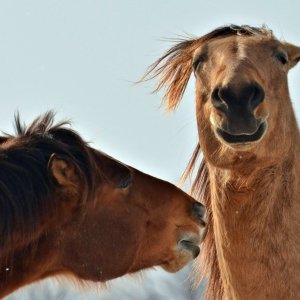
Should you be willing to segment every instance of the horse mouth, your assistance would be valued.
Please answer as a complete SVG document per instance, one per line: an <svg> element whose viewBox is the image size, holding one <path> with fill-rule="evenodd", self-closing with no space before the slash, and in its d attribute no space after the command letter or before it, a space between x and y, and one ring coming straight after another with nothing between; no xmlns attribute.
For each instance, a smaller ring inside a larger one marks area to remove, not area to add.
<svg viewBox="0 0 300 300"><path fill-rule="evenodd" d="M216 129L216 133L226 142L230 144L244 144L249 143L256 142L261 139L264 134L265 133L267 128L267 124L266 122L262 122L255 133L251 134L246 134L234 135L227 132L219 128Z"/></svg>
<svg viewBox="0 0 300 300"><path fill-rule="evenodd" d="M187 240L181 240L179 243L180 248L181 250L185 250L189 251L192 255L193 259L195 259L200 253L200 249L199 245L195 244L193 241Z"/></svg>
<svg viewBox="0 0 300 300"><path fill-rule="evenodd" d="M184 267L193 260L200 254L200 244L202 241L202 235L195 234L195 233L189 232L184 234L177 242L176 248L174 248L175 252L173 253L172 257L167 260L163 260L157 265L161 267L166 271L172 273L177 272Z"/></svg>

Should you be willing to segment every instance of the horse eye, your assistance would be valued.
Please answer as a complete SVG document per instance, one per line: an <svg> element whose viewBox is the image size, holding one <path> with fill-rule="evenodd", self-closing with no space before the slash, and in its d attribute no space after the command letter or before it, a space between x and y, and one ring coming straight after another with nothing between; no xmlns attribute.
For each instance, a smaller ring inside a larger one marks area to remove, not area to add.
<svg viewBox="0 0 300 300"><path fill-rule="evenodd" d="M285 54L282 52L278 52L275 56L279 62L283 64L284 65L288 63L288 59L286 55L287 54Z"/></svg>
<svg viewBox="0 0 300 300"><path fill-rule="evenodd" d="M129 176L125 178L120 181L117 187L121 189L125 189L126 188L130 185L132 181L132 177L130 176Z"/></svg>
<svg viewBox="0 0 300 300"><path fill-rule="evenodd" d="M203 54L198 56L194 59L193 64L193 68L195 72L199 67L201 65L207 60L207 55L205 54Z"/></svg>

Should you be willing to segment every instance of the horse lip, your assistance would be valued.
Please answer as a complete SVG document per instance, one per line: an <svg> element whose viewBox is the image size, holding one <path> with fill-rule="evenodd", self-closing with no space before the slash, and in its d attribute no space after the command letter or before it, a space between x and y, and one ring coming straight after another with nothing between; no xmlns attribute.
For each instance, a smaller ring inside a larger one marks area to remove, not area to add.
<svg viewBox="0 0 300 300"><path fill-rule="evenodd" d="M217 134L221 139L230 144L244 144L254 142L256 142L261 139L266 131L267 127L267 122L265 121L259 125L257 131L252 134L241 134L239 135L231 134L224 130L220 128L217 128L216 131Z"/></svg>
<svg viewBox="0 0 300 300"><path fill-rule="evenodd" d="M186 250L192 253L193 259L194 259L198 256L200 252L200 248L198 244L191 240L180 240L178 243L180 249L182 250Z"/></svg>
<svg viewBox="0 0 300 300"><path fill-rule="evenodd" d="M191 233L192 232L184 234L178 242L178 246L179 250L183 251L187 251L191 253L194 260L200 253L200 248L199 246L203 239L204 232L201 232L204 230L200 230L199 234Z"/></svg>

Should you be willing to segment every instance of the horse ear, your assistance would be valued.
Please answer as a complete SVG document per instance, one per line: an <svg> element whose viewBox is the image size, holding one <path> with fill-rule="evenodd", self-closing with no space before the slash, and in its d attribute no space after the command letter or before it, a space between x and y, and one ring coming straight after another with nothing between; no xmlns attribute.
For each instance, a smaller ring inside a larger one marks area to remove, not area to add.
<svg viewBox="0 0 300 300"><path fill-rule="evenodd" d="M284 46L288 54L289 62L289 68L291 68L295 66L300 60L300 47L298 47L292 44L288 43L284 43Z"/></svg>
<svg viewBox="0 0 300 300"><path fill-rule="evenodd" d="M182 41L174 46L170 49L161 57L150 66L141 80L141 81L150 80L157 77L160 78L154 92L157 92L163 88L167 88L163 98L163 102L166 102L168 110L172 109L176 109L183 95L190 77L192 73L192 69L193 53L195 49L194 44L195 40L191 39Z"/></svg>
<svg viewBox="0 0 300 300"><path fill-rule="evenodd" d="M77 182L76 169L73 163L68 160L68 159L64 157L60 157L55 154L52 154L48 162L48 169L59 185L63 187L70 187L75 186Z"/></svg>

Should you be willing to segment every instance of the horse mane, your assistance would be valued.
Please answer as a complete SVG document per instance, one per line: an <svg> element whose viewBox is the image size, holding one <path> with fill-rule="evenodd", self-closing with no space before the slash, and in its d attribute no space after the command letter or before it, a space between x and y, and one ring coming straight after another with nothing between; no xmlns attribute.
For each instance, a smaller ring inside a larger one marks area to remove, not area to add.
<svg viewBox="0 0 300 300"><path fill-rule="evenodd" d="M21 123L19 115L15 115L15 124L16 134L15 136L7 134L1 138L0 151L0 249L4 250L9 253L10 250L17 245L26 243L28 237L35 233L38 226L43 218L51 211L55 210L55 199L51 199L51 193L57 184L48 170L48 163L50 156L54 153L59 156L67 159L74 164L81 179L89 186L88 191L93 192L92 160L88 145L76 132L66 126L70 122L61 122L54 125L54 113L50 111L35 119L28 127ZM86 199L90 198L90 194L86 194Z"/></svg>
<svg viewBox="0 0 300 300"><path fill-rule="evenodd" d="M197 172L191 188L191 195L200 202L206 206L206 214L207 230L205 238L201 246L201 252L196 264L194 264L193 274L192 278L193 284L196 288L204 279L207 283L207 286L205 295L205 299L222 300L224 291L220 273L214 236L213 218L210 194L210 184L206 162L204 158L201 158ZM195 149L193 154L181 178L181 183L183 183L190 177L193 172L201 154L201 149L199 143Z"/></svg>
<svg viewBox="0 0 300 300"><path fill-rule="evenodd" d="M166 52L163 56L158 59L148 68L141 80L142 81L150 80L159 77L158 83L153 92L157 92L166 86L166 91L163 97L163 102L167 105L167 110L176 109L179 103L182 98L193 70L193 55L195 50L202 45L211 40L222 37L233 36L262 36L272 38L274 38L272 31L265 26L259 27L253 27L246 25L240 26L232 24L228 26L220 27L199 38L194 38L190 37L177 39L173 40L176 44Z"/></svg>
<svg viewBox="0 0 300 300"><path fill-rule="evenodd" d="M231 25L220 27L199 38L190 38L175 40L176 44L161 57L154 62L147 70L141 81L151 80L158 77L158 83L153 92L157 92L164 88L166 89L163 99L163 103L165 103L168 110L176 109L182 98L191 75L193 71L193 56L194 52L197 48L214 39L232 36L260 36L268 38L274 38L272 31L265 26L259 27ZM195 178L192 185L191 193L194 197L205 205L207 210L207 234L202 246L199 265L195 267L195 280L200 281L205 278L208 278L208 282L206 294L206 299L215 299L213 300L223 299L224 290L221 278L216 249L213 226L213 219L210 195L210 186L208 172L206 162L204 158L202 158ZM193 172L201 153L201 145L198 143L190 160L182 176L181 182L184 182Z"/></svg>

